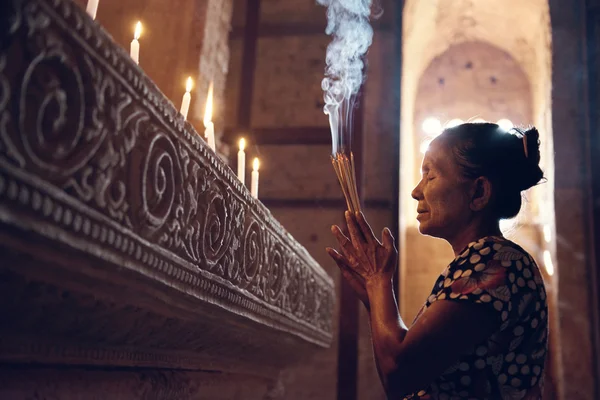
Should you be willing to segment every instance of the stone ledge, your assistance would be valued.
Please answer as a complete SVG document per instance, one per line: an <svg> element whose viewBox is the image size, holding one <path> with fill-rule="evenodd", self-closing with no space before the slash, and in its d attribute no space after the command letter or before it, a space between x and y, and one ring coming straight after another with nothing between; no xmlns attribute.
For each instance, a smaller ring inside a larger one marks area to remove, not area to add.
<svg viewBox="0 0 600 400"><path fill-rule="evenodd" d="M1 272L4 276L2 309L14 319L3 331L0 347L17 348L3 345L24 334L37 334L42 326L52 341L68 339L68 346L94 348L71 362L87 364L85 355L109 346L117 355L102 362L111 365L127 351L150 354L190 350L214 360L250 359L259 355L274 367L299 357L305 350L328 346L332 338L333 281L237 179L231 169L220 160L125 52L114 44L109 35L70 0L11 0L0 6L6 23L0 33L0 244ZM25 354L5 351L1 357L10 360L29 359ZM203 361L175 361L175 365L201 368ZM22 345L31 354L35 345ZM60 362L59 350L53 362Z"/></svg>

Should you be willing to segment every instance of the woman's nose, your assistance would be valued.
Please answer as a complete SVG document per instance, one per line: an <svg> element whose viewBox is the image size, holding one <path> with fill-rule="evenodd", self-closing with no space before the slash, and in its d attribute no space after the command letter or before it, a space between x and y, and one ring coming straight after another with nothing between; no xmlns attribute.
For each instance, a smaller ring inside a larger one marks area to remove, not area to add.
<svg viewBox="0 0 600 400"><path fill-rule="evenodd" d="M420 200L422 197L422 191L420 187L421 186L421 182L419 182L419 184L412 190L411 194L412 198L416 200Z"/></svg>

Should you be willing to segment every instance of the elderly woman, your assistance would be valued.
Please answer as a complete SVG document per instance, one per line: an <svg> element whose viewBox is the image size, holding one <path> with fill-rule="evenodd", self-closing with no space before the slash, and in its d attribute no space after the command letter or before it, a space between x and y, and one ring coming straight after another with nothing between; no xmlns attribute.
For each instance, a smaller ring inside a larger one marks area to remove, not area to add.
<svg viewBox="0 0 600 400"><path fill-rule="evenodd" d="M455 257L441 273L424 305L409 329L399 314L392 286L392 278L397 267L397 252L389 229L384 229L380 243L363 216L346 213L349 238L336 226L331 228L340 245L340 251L326 249L369 312L373 349L380 378L389 399L541 399L544 365L547 348L548 316L544 283L534 259L519 245L503 237L498 221L516 216L521 208L521 192L537 184L544 177L539 165L539 135L536 129L506 131L491 123L467 123L446 130L432 142L423 160L421 180L411 194L417 202L419 229L422 234L445 239L452 247Z"/></svg>

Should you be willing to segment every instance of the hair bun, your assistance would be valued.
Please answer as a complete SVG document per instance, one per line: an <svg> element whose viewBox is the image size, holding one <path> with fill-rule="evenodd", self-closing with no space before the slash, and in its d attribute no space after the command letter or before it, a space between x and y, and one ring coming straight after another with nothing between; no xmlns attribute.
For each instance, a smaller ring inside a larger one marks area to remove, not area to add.
<svg viewBox="0 0 600 400"><path fill-rule="evenodd" d="M543 171L540 169L539 164L541 156L540 153L540 149L539 132L534 126L527 129L513 128L519 135L515 135L515 137L519 142L520 150L523 154L523 164L519 169L516 179L516 183L520 191L526 190L538 184L543 177Z"/></svg>

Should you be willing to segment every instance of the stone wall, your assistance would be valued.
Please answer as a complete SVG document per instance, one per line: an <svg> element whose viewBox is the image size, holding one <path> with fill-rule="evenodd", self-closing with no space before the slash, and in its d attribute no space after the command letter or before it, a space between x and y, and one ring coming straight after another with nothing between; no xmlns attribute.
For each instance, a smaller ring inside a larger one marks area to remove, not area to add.
<svg viewBox="0 0 600 400"><path fill-rule="evenodd" d="M584 19L586 12L584 2L579 1L574 3L560 0L552 0L550 4L552 27L553 52L552 56L553 78L552 102L553 106L552 122L554 134L555 162L555 188L554 199L556 206L557 281L559 321L557 325L561 349L562 398L595 399L599 394L595 385L597 362L593 360L594 348L600 344L592 342L598 328L593 326L592 307L597 307L598 299L593 297L593 275L594 261L599 249L590 246L592 213L590 207L590 166L586 154L589 144L589 135L598 133L588 131L587 107L591 107L585 94L588 86L593 84L587 80L586 67Z"/></svg>
<svg viewBox="0 0 600 400"><path fill-rule="evenodd" d="M261 4L260 25L262 32L258 39L256 67L253 84L253 94L250 132L236 130L237 105L239 97L243 36L233 34L230 43L231 54L230 75L227 85L227 112L232 144L243 134L249 139L248 158L261 157L260 197L277 218L328 272L334 279L338 292L336 314L340 308L340 276L337 267L325 252L325 247L335 245L329 226L342 223L344 208L341 192L329 159L331 150L329 135L325 132L322 144L310 144L300 136L293 136L297 144L289 145L268 144L258 145L252 142L254 128L281 128L281 135L286 135L286 128L328 128L328 119L323 113L323 93L321 87L324 72L326 48L331 39L323 33L326 22L324 8L311 1L262 0ZM385 226L393 227L394 173L393 153L398 139L393 127L397 116L393 111L393 99L399 93L389 89L395 72L393 68L394 37L388 24L384 29L378 28L367 57L368 76L363 99L364 115L362 151L364 156L363 185L363 198L368 205L365 212L378 235ZM281 375L287 399L337 399L338 360L337 325L334 344L328 351L317 354L304 364L290 368ZM368 320L361 305L358 324L358 381L347 384L357 386L357 399L385 399L373 361ZM240 30L244 23L245 2L236 3L233 16L234 32ZM378 24L386 24L393 16L391 2L383 3L384 14Z"/></svg>
<svg viewBox="0 0 600 400"><path fill-rule="evenodd" d="M141 21L143 28L140 40L140 61L139 65L171 102L179 109L185 89L185 83L188 76L195 80L188 119L201 134L205 131L202 122L209 84L214 81L214 95L213 118L217 143L221 138L225 122L225 107L224 96L229 64L229 48L228 39L231 23L233 0L174 0L166 2L161 0L101 0L99 4L96 20L125 51L129 52L136 22ZM84 8L88 0L76 0Z"/></svg>
<svg viewBox="0 0 600 400"><path fill-rule="evenodd" d="M243 38L230 40L230 48L232 52L227 104L231 118L227 120L232 129L231 143L243 135L248 139L247 160L257 156L261 158L260 198L265 202L273 214L309 251L334 279L339 301L340 278L337 268L324 251L325 247L334 245L330 232L330 225L340 222L341 210L320 206L318 200L311 204L303 206L294 206L293 200L335 199L339 198L338 185L329 160L330 149L328 145L310 146L302 144L282 146L278 145L256 145L253 139L252 127L249 132L235 130L239 91L243 42ZM251 119L251 126L276 128L312 126L326 126L327 118L322 112L322 93L320 86L324 60L324 50L328 40L325 35L305 35L298 37L260 37L257 44L257 63L255 72ZM304 364L286 370L281 376L286 399L336 399L338 335L337 319L340 303L336 300L334 343L328 350L314 356ZM264 2L261 9L262 13L269 13L270 3ZM269 205L266 199L279 200L277 206Z"/></svg>

